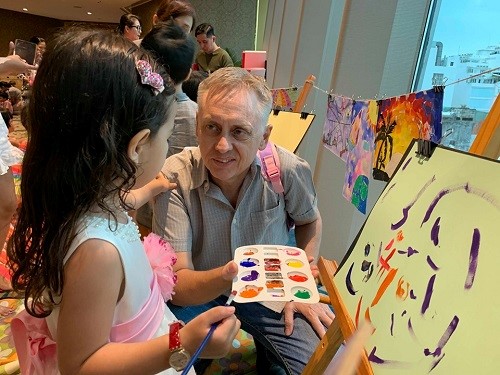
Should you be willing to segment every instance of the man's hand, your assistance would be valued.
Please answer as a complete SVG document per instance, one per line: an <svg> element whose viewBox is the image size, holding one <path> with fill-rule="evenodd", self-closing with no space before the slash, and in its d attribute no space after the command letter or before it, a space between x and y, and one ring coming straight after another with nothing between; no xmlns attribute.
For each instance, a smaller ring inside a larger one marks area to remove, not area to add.
<svg viewBox="0 0 500 375"><path fill-rule="evenodd" d="M222 269L222 279L227 281L231 281L237 276L238 270L238 265L233 261L229 261Z"/></svg>
<svg viewBox="0 0 500 375"><path fill-rule="evenodd" d="M308 304L293 302L288 302L285 306L283 312L285 319L285 335L289 336L293 333L294 317L294 313L301 313L309 322L320 338L326 333L326 327L330 326L335 316L328 305L322 303L312 304Z"/></svg>

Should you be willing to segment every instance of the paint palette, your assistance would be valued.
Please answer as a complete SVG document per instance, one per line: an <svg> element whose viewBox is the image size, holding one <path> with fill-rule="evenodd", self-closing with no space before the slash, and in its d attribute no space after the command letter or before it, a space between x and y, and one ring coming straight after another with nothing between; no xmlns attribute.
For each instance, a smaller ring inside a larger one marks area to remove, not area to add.
<svg viewBox="0 0 500 375"><path fill-rule="evenodd" d="M232 289L237 292L234 301L239 303L269 301L294 301L306 303L319 303L319 294L308 262L306 253L301 249L294 247L271 245L253 245L240 247L235 250L234 260L238 265L238 274L233 283Z"/></svg>

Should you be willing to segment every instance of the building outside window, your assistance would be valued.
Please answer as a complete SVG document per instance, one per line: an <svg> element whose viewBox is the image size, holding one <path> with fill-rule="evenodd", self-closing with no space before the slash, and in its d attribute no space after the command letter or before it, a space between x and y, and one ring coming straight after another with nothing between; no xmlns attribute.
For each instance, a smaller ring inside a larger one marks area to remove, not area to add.
<svg viewBox="0 0 500 375"><path fill-rule="evenodd" d="M467 151L472 143L480 126L500 92L500 21L500 0L433 0L431 5L419 62L414 79L414 91L428 89L436 85L444 85L443 121L443 134L447 134L451 128L452 133L441 140L443 145Z"/></svg>

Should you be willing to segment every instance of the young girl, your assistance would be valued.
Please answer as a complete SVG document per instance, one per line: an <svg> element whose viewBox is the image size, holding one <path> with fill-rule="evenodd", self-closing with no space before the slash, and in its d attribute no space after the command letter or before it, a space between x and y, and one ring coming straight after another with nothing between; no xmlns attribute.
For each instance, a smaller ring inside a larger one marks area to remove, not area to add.
<svg viewBox="0 0 500 375"><path fill-rule="evenodd" d="M121 36L111 31L69 30L50 43L39 68L29 106L30 138L24 160L21 188L22 200L18 222L9 245L14 289L26 292L26 313L13 321L12 326L23 374L151 374L158 373L170 367L169 362L174 356L169 348L178 349L177 339L169 341L169 324L176 319L165 305L160 290L168 295L168 270L172 263L162 264L156 259L155 272L150 266L136 227L127 214L132 188L139 189L155 178L163 164L167 150L167 139L172 131L175 108L173 90L168 78L149 55ZM221 321L202 354L206 358L226 355L239 328L233 307L222 307L209 311L180 330L180 346L193 355L214 322ZM169 258L168 252L156 256ZM172 368L163 373L176 374Z"/></svg>

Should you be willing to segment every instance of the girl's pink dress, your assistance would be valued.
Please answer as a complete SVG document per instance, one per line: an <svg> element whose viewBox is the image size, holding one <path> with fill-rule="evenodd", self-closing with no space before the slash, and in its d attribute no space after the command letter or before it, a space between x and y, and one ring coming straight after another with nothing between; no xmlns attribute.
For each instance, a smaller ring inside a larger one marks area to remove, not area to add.
<svg viewBox="0 0 500 375"><path fill-rule="evenodd" d="M123 296L116 307L112 327L109 338L109 342L138 342L148 340L168 333L168 324L177 319L164 303L172 296L175 279L172 267L176 259L175 254L171 246L155 234L149 234L142 245L137 227L129 217L127 224L119 224L114 231L109 228L108 220L101 217L89 216L82 221L82 230L77 236L65 259L67 261L79 245L89 239L99 238L112 243L120 254L125 276L125 288ZM23 375L40 374L46 375L59 374L57 366L57 345L53 338L57 336L57 322L59 309L57 306L46 319L36 319L23 310L12 322L11 326L21 369ZM179 374L174 369L168 369L160 374Z"/></svg>

